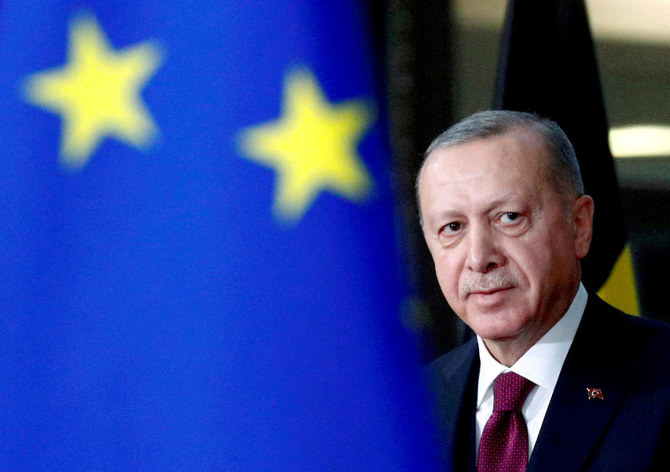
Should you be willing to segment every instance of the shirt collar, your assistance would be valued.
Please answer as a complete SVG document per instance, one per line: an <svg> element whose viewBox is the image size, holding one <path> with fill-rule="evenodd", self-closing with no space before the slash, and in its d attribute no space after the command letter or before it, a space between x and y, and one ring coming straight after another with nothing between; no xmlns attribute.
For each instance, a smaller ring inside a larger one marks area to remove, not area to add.
<svg viewBox="0 0 670 472"><path fill-rule="evenodd" d="M477 407L479 408L487 392L498 375L505 372L512 371L530 380L537 385L552 391L558 379L559 374L572 342L584 312L588 296L584 286L580 283L577 293L565 315L535 344L513 365L509 368L501 364L490 354L481 337L477 335L477 340L479 348L480 368L477 396Z"/></svg>

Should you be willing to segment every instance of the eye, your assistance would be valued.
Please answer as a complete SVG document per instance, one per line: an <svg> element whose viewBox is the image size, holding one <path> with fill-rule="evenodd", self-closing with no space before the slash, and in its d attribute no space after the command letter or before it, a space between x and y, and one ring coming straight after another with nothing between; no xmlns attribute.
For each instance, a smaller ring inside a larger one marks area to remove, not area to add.
<svg viewBox="0 0 670 472"><path fill-rule="evenodd" d="M519 220L520 214L521 213L515 212L506 212L501 215L500 219L501 219L502 223L507 224L512 224L517 221Z"/></svg>
<svg viewBox="0 0 670 472"><path fill-rule="evenodd" d="M466 229L465 222L453 221L448 223L447 223L439 229L437 236L440 242L440 245L444 248L452 247L453 245L457 244L462 237Z"/></svg>
<svg viewBox="0 0 670 472"><path fill-rule="evenodd" d="M511 236L519 236L527 232L530 227L530 219L528 214L523 212L501 212L496 222L497 227L505 234Z"/></svg>
<svg viewBox="0 0 670 472"><path fill-rule="evenodd" d="M461 223L457 222L453 222L446 224L443 229L444 232L450 233L454 233L460 230L462 226Z"/></svg>

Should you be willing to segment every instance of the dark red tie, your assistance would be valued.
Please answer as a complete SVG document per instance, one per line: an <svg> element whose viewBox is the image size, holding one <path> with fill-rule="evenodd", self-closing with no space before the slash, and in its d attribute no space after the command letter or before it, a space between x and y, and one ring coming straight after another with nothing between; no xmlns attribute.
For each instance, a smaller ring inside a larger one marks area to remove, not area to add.
<svg viewBox="0 0 670 472"><path fill-rule="evenodd" d="M513 372L498 375L493 384L494 396L494 405L493 412L484 429L480 441L477 472L526 472L529 445L527 428L521 410L526 398L534 386L532 382Z"/></svg>

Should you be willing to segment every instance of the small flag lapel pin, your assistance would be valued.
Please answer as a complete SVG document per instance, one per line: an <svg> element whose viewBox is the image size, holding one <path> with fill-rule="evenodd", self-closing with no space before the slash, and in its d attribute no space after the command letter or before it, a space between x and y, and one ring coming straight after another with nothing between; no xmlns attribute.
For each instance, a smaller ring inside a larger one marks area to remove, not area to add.
<svg viewBox="0 0 670 472"><path fill-rule="evenodd" d="M601 389L597 388L587 388L587 395L589 400L596 399L604 400L603 392Z"/></svg>

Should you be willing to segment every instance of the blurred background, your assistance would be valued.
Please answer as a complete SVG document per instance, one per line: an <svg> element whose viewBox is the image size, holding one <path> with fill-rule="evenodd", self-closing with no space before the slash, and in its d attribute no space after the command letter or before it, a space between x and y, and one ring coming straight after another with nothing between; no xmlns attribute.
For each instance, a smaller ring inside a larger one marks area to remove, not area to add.
<svg viewBox="0 0 670 472"><path fill-rule="evenodd" d="M0 309L0 469L16 471L216 470L237 471L439 470L431 421L420 377L421 367L471 335L443 300L418 223L413 183L425 148L436 135L468 114L492 107L498 96L510 34L506 0L269 1L45 0L31 2L0 0L0 175ZM588 116L605 135L598 163L612 188L598 197L608 230L599 232L599 249L613 244L590 288L623 300L624 310L670 321L662 299L664 269L670 258L670 28L670 0L586 0L542 1L515 0L527 23L564 20L548 40L559 53L573 51L563 39L578 35L584 68L590 98L609 118L609 140L603 116L568 107L568 115ZM574 128L575 139L600 139L588 123ZM583 97L580 82L565 82L568 96ZM551 54L539 53L549 66L560 67ZM598 168L586 187L598 190ZM603 101L599 89L594 58L599 64ZM521 63L536 67L533 52ZM534 19L531 5L547 14ZM594 55L586 15L594 37Z"/></svg>

